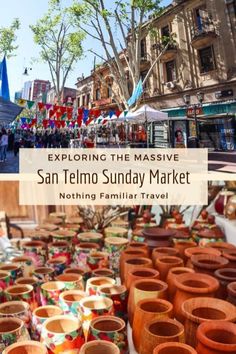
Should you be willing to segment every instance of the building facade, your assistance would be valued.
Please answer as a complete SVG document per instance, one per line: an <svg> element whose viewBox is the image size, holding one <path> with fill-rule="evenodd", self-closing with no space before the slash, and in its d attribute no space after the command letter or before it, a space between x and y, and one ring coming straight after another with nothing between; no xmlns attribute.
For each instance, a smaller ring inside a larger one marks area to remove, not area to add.
<svg viewBox="0 0 236 354"><path fill-rule="evenodd" d="M36 80L25 82L24 85L22 92L22 98L28 100L34 101L35 100L41 95L47 93L50 89L51 85L50 81L36 79Z"/></svg>
<svg viewBox="0 0 236 354"><path fill-rule="evenodd" d="M72 88L64 87L62 94L61 100L63 104L67 104L68 103L73 104L76 99L76 89ZM56 91L54 87L52 87L47 93L47 97L46 99L47 103L53 104L57 104L58 103L58 99L56 93Z"/></svg>
<svg viewBox="0 0 236 354"><path fill-rule="evenodd" d="M76 87L77 85L76 99L76 103L77 107L83 107L87 109L91 109L92 108L92 104L94 91L94 80L92 75L86 77L85 78L83 74L81 78L80 76L77 80Z"/></svg>

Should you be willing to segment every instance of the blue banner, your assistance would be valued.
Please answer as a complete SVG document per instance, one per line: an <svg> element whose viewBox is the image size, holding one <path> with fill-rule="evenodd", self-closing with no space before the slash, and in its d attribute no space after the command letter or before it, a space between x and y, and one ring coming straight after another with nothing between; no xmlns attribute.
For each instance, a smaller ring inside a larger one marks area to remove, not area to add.
<svg viewBox="0 0 236 354"><path fill-rule="evenodd" d="M0 64L0 97L1 97L7 101L10 101L10 97L9 88L8 80L7 69L6 59L5 56L3 60Z"/></svg>

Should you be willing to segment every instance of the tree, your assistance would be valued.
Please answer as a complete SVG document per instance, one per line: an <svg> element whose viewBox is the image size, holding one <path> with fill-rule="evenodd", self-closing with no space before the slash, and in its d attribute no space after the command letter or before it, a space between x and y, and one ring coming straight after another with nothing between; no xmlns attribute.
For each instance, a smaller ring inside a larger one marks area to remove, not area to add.
<svg viewBox="0 0 236 354"><path fill-rule="evenodd" d="M1 56L2 54L9 58L9 57L14 56L14 53L18 46L15 46L14 43L15 42L17 38L15 32L20 28L20 24L19 19L15 18L10 26L11 27L0 27L0 52Z"/></svg>
<svg viewBox="0 0 236 354"><path fill-rule="evenodd" d="M112 7L110 0L74 0L71 10L74 15L78 25L87 35L100 42L104 51L104 55L91 50L92 53L101 59L106 62L114 79L118 85L120 92L120 99L125 108L129 108L127 102L130 96L128 79L126 71L128 70L131 81L134 88L136 87L140 79L141 45L142 40L151 29L151 21L147 22L144 28L144 23L147 21L150 14L156 15L162 11L160 4L160 0L128 0L124 1L120 0L114 2ZM146 81L156 63L153 64L144 81ZM100 77L101 81L104 79Z"/></svg>
<svg viewBox="0 0 236 354"><path fill-rule="evenodd" d="M49 3L49 11L40 19L39 19L35 25L31 25L30 27L34 34L34 40L36 44L38 44L41 49L40 54L40 59L44 62L48 64L50 71L51 77L55 90L58 102L61 102L63 90L65 86L69 73L73 70L73 66L82 55L82 42L84 38L84 33L77 28L74 23L68 8L63 8L60 1L51 0Z"/></svg>

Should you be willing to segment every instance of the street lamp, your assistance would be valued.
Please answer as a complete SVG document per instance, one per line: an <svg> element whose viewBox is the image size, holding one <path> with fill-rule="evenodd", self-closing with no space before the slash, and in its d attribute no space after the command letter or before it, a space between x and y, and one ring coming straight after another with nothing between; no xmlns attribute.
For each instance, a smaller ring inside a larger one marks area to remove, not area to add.
<svg viewBox="0 0 236 354"><path fill-rule="evenodd" d="M199 104L196 104L192 105L194 113L194 118L196 130L196 144L198 148L199 146L199 138L200 134L199 133L198 120L197 115L197 111L199 107ZM201 106L204 100L204 92L200 91L198 92L197 92L196 96ZM183 97L183 99L186 105L189 106L190 106L191 101L191 97L190 94L184 94Z"/></svg>

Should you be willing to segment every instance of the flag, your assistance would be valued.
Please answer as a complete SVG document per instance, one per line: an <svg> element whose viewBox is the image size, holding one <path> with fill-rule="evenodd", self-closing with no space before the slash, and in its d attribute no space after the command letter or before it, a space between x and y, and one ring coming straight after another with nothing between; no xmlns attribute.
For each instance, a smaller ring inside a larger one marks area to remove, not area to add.
<svg viewBox="0 0 236 354"><path fill-rule="evenodd" d="M127 102L129 107L135 104L136 102L141 96L143 92L143 85L142 80L141 78L133 92L132 96L130 98Z"/></svg>
<svg viewBox="0 0 236 354"><path fill-rule="evenodd" d="M0 64L0 97L3 97L5 100L10 101L9 85L8 82L7 68L6 59L4 55L4 58L2 62Z"/></svg>

